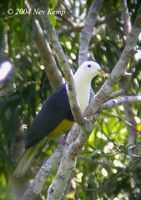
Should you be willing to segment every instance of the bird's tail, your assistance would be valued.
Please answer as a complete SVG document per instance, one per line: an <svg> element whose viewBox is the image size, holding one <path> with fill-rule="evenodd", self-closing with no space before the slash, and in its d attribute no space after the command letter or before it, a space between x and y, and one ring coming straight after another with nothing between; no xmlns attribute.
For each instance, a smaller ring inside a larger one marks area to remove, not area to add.
<svg viewBox="0 0 141 200"><path fill-rule="evenodd" d="M25 175L33 160L36 155L35 147L32 147L28 149L23 153L22 157L19 162L14 172L14 176L17 177L21 177Z"/></svg>
<svg viewBox="0 0 141 200"><path fill-rule="evenodd" d="M36 145L32 147L31 147L24 152L15 170L13 175L16 177L21 177L25 175L29 168L30 167L32 166L32 162L36 156L37 154L40 150L45 144L45 142L50 141L48 140L45 140L41 141Z"/></svg>

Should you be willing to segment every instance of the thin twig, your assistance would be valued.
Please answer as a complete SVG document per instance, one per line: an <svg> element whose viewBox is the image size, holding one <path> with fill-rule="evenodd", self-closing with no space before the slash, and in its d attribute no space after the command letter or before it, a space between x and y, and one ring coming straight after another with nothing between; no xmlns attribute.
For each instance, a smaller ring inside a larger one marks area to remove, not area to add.
<svg viewBox="0 0 141 200"><path fill-rule="evenodd" d="M126 103L129 102L131 103L138 102L136 103L141 102L141 96L122 96L124 97L115 98L117 99L112 99L104 103L100 106L100 110L108 108L110 108L116 105L125 103L126 101Z"/></svg>
<svg viewBox="0 0 141 200"><path fill-rule="evenodd" d="M119 169L123 169L123 167L116 167L113 163L100 161L100 160L89 158L91 157L78 156L79 159L83 159L90 162L95 165L101 165L107 168L114 168Z"/></svg>

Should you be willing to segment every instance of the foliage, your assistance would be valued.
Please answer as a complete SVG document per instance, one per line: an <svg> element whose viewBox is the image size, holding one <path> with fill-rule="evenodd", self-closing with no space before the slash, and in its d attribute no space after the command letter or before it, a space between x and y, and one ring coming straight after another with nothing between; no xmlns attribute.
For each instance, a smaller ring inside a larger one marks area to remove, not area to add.
<svg viewBox="0 0 141 200"><path fill-rule="evenodd" d="M0 33L1 37L0 46L1 51L4 51L3 43L3 37L7 34L8 55L3 54L3 57L8 56L14 65L14 69L12 73L5 82L0 85L0 183L1 187L0 192L0 199L3 200L13 198L9 196L9 185L8 178L15 165L16 156L15 155L16 147L19 137L23 137L27 131L24 127L29 127L38 110L39 110L44 100L53 92L48 79L39 53L36 45L35 38L34 15L32 14L21 12L17 15L16 13L18 9L24 10L25 8L23 0L14 1L14 0L0 2L0 8L1 12L0 21ZM140 173L140 161L136 157L132 159L129 151L128 132L126 128L126 123L123 106L119 106L101 112L97 119L96 125L85 147L79 156L77 166L74 172L74 177L71 182L66 199L70 200L74 199L136 199L141 192ZM92 59L93 57L104 67L107 74L110 73L116 63L125 44L125 34L121 17L120 0L114 1L104 1L102 8L100 12L100 16L97 20L96 27L89 47ZM92 1L86 0L88 2L75 0L65 1L57 1L51 0L49 8L55 10L66 10L64 15L50 14L50 18L58 34L65 53L74 71L76 70L79 47L79 35L84 23L85 18ZM141 53L137 59L137 53L128 66L128 70L131 74L131 78L128 84L128 93L138 95L141 91ZM134 22L139 5L139 1L129 1L128 4L131 21ZM140 124L141 109L140 104L134 104L132 107L136 123ZM92 85L96 93L106 79L96 78ZM135 148L136 154L140 156L140 132L138 128L138 137L136 146L130 148ZM42 156L51 154L54 148L54 146L44 152ZM9 8L13 8L13 14L8 14ZM36 1L41 6L43 2L47 6L44 1ZM120 87L116 84L115 91ZM47 7L44 7L44 11L47 11ZM140 40L137 47L140 48ZM54 178L50 177L49 182ZM43 30L45 25L42 25Z"/></svg>

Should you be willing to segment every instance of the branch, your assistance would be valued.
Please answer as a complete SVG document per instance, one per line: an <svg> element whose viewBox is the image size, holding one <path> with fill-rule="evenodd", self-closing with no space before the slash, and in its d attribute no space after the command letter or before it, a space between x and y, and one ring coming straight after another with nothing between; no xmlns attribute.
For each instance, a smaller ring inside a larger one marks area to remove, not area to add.
<svg viewBox="0 0 141 200"><path fill-rule="evenodd" d="M110 96L110 99L121 95L124 93L124 89L121 89L117 91L112 93Z"/></svg>
<svg viewBox="0 0 141 200"><path fill-rule="evenodd" d="M138 36L140 32L141 26L141 6L138 11L138 15L137 16L131 32L129 34L127 38L126 44L124 49L123 50L119 60L111 73L108 79L103 85L99 91L92 100L88 108L86 108L87 112L87 115L85 115L89 118L93 114L91 113L95 113L102 103L107 100L112 92L114 85L120 80L122 76L125 72L126 67L132 56L138 40Z"/></svg>
<svg viewBox="0 0 141 200"><path fill-rule="evenodd" d="M35 39L38 49L43 60L46 67L47 72L49 77L50 83L54 84L53 85L53 88L56 89L57 87L62 85L63 83L62 77L60 72L57 67L57 65L52 52L50 47L47 41L43 36L43 31L42 33L41 27L38 20L35 20L35 24L37 28L36 30L37 30L35 37Z"/></svg>
<svg viewBox="0 0 141 200"><path fill-rule="evenodd" d="M49 39L53 49L55 52L61 67L62 67L65 77L65 78L67 85L69 100L71 106L71 110L73 114L75 121L79 124L84 124L84 120L81 113L80 108L79 108L76 96L75 87L73 78L72 73L70 69L70 67L66 57L61 46L54 28L52 25L48 16L41 16L41 18L44 23L46 27L47 35Z"/></svg>
<svg viewBox="0 0 141 200"><path fill-rule="evenodd" d="M136 123L134 117L134 116L131 105L130 104L130 103L125 102L127 103L123 103L124 110L125 114L126 121L127 121L131 124L133 125L131 126L130 127L127 123L126 125L128 132L128 143L131 144L135 144L137 137L137 133L135 129L133 128ZM124 26L124 28L126 36L127 37L131 30L132 29L131 22L129 14L127 5L127 1L125 0L121 0L121 10ZM125 90L124 94L127 95L128 95L127 88L127 84L129 84L129 80L128 76L125 76L120 82L119 84L121 88L123 88Z"/></svg>
<svg viewBox="0 0 141 200"><path fill-rule="evenodd" d="M60 72L58 68L52 52L50 47L47 41L43 35L43 33L40 25L38 20L35 20L36 30L35 41L38 49L40 53L42 59L45 66L45 67L49 81L51 85L54 90L56 89L63 84L63 80Z"/></svg>
<svg viewBox="0 0 141 200"><path fill-rule="evenodd" d="M112 163L108 162L104 162L96 159L92 159L91 157L85 157L80 155L80 156L77 157L80 159L82 159L87 161L91 163L95 166L97 165L101 165L105 167L106 168L110 168L123 169L122 167L117 167Z"/></svg>
<svg viewBox="0 0 141 200"><path fill-rule="evenodd" d="M64 150L64 146L63 145L59 145L57 149L56 150L42 166L36 175L33 181L30 186L29 186L21 199L22 200L33 199L33 198L38 196L42 192L44 184L52 171L56 169L59 164L61 158Z"/></svg>
<svg viewBox="0 0 141 200"><path fill-rule="evenodd" d="M49 81L51 85L54 90L63 84L63 80L60 72L58 68L52 52L48 42L39 23L36 16L34 14L35 21L34 19L35 29L35 41L39 52L45 66L45 67ZM33 6L27 1L25 1L25 4L28 9L29 10L33 9Z"/></svg>
<svg viewBox="0 0 141 200"><path fill-rule="evenodd" d="M54 169L57 168L57 167L60 161L64 151L65 147L64 145L59 145L55 152L51 155L51 156L42 166L35 177L30 186L29 186L21 199L22 200L28 200L33 198L40 194L42 192L44 184L45 184L46 180L49 176ZM71 132L76 133L74 134L70 134L69 132L69 137L67 137L66 144L66 146L70 145L71 143L75 141L80 132L79 128L76 123L75 123L73 127ZM64 141L64 138L63 139Z"/></svg>
<svg viewBox="0 0 141 200"><path fill-rule="evenodd" d="M9 52L8 38L8 33L9 29L7 25L5 24L7 23L4 23L2 33L3 31L2 38L2 47L0 47L1 51L5 53L6 54L10 53Z"/></svg>
<svg viewBox="0 0 141 200"><path fill-rule="evenodd" d="M70 33L75 32L80 32L84 26L82 25L84 24L77 24L77 25L67 28L68 29L62 28L60 31L59 29L59 33L58 31L59 36L65 36L63 35L67 36L66 35L70 36Z"/></svg>
<svg viewBox="0 0 141 200"><path fill-rule="evenodd" d="M101 105L99 111L103 110L101 109L111 108L111 107L116 105L125 103L129 102L132 103L137 102L137 103L141 102L141 96L123 96L125 97L121 97L114 99L109 100Z"/></svg>
<svg viewBox="0 0 141 200"><path fill-rule="evenodd" d="M128 35L132 28L129 14L127 4L127 0L121 0L121 11L124 24L124 28L126 35Z"/></svg>
<svg viewBox="0 0 141 200"><path fill-rule="evenodd" d="M80 41L79 58L79 65L83 63L83 62L87 60L88 54L88 50L90 41L92 36L92 32L96 21L97 19L98 14L101 6L103 2L103 0L94 0L89 10L88 15L86 19L84 27L80 35Z"/></svg>
<svg viewBox="0 0 141 200"><path fill-rule="evenodd" d="M125 115L125 119L127 120L124 120L129 122L129 123L128 125L126 122L125 124L128 131L128 144L133 144L131 145L135 144L137 137L137 133L135 129L135 127L134 129L136 123L134 118L134 114L132 110L132 107L130 102L125 102L125 103L123 102L124 111ZM128 95L128 91L127 90L129 86L129 81L130 81L128 76L126 76L120 80L119 84L120 88L124 89L124 93L122 94L127 95ZM133 124L131 125L133 126L129 125L129 124Z"/></svg>

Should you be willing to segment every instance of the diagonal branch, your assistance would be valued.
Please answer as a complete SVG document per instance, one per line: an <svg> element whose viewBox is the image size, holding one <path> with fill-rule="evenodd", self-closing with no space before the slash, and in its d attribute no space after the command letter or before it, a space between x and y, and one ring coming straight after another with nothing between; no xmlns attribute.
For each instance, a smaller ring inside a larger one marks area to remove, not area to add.
<svg viewBox="0 0 141 200"><path fill-rule="evenodd" d="M27 189L23 196L22 196L21 200L25 200L29 199L28 200L32 199L41 193L43 189L43 187L45 183L47 178L50 174L51 172L55 170L58 166L64 150L64 146L63 145L59 145L55 151L47 161L42 166L36 175L34 179L30 185Z"/></svg>
<svg viewBox="0 0 141 200"><path fill-rule="evenodd" d="M66 57L64 53L61 45L58 39L57 35L53 26L52 25L48 16L41 16L41 18L45 25L47 33L47 35L54 51L56 52L56 55L58 59L59 63L63 70L65 77L65 78L67 85L69 99L71 107L72 112L75 120L78 124L84 124L84 120L81 113L80 108L79 108L76 96L74 81L73 79L72 72L70 69L70 67Z"/></svg>
<svg viewBox="0 0 141 200"><path fill-rule="evenodd" d="M45 69L51 85L54 90L63 84L63 82L61 74L58 68L55 60L51 49L47 40L45 36L38 20L36 16L34 15L35 33L35 42L37 46L39 52L45 66ZM25 4L29 11L30 9L31 11L32 7L28 2L29 1L25 1Z"/></svg>
<svg viewBox="0 0 141 200"><path fill-rule="evenodd" d="M38 20L35 20L36 32L35 37L35 41L40 54L46 69L47 75L49 79L49 81L51 85L54 90L56 89L63 84L63 82L61 74L58 68L52 52L50 47L46 39L44 38L43 33L43 32L40 25Z"/></svg>
<svg viewBox="0 0 141 200"><path fill-rule="evenodd" d="M101 111L103 109L110 108L116 105L125 103L129 102L132 103L137 102L137 103L141 102L141 96L124 96L122 97L121 97L114 99L109 100L101 105L99 111Z"/></svg>
<svg viewBox="0 0 141 200"><path fill-rule="evenodd" d="M44 183L45 185L46 180L55 168L58 167L59 164L64 151L65 147L64 145L59 145L55 151L51 156L42 166L36 175L34 179L30 185L27 189L22 198L20 199L23 200L28 200L32 199L41 193L43 189ZM80 130L76 123L75 123L72 129L72 133L73 132L75 131L75 135L73 134L69 134L69 137L67 138L66 145L70 145L74 140L75 142L76 137L79 135L80 131Z"/></svg>
<svg viewBox="0 0 141 200"><path fill-rule="evenodd" d="M83 62L87 60L88 56L88 51L89 45L91 38L93 29L96 22L99 11L101 6L103 2L103 0L94 0L89 10L88 15L86 19L84 27L82 31L81 32L80 37L80 41L79 58L79 65L83 63Z"/></svg>

